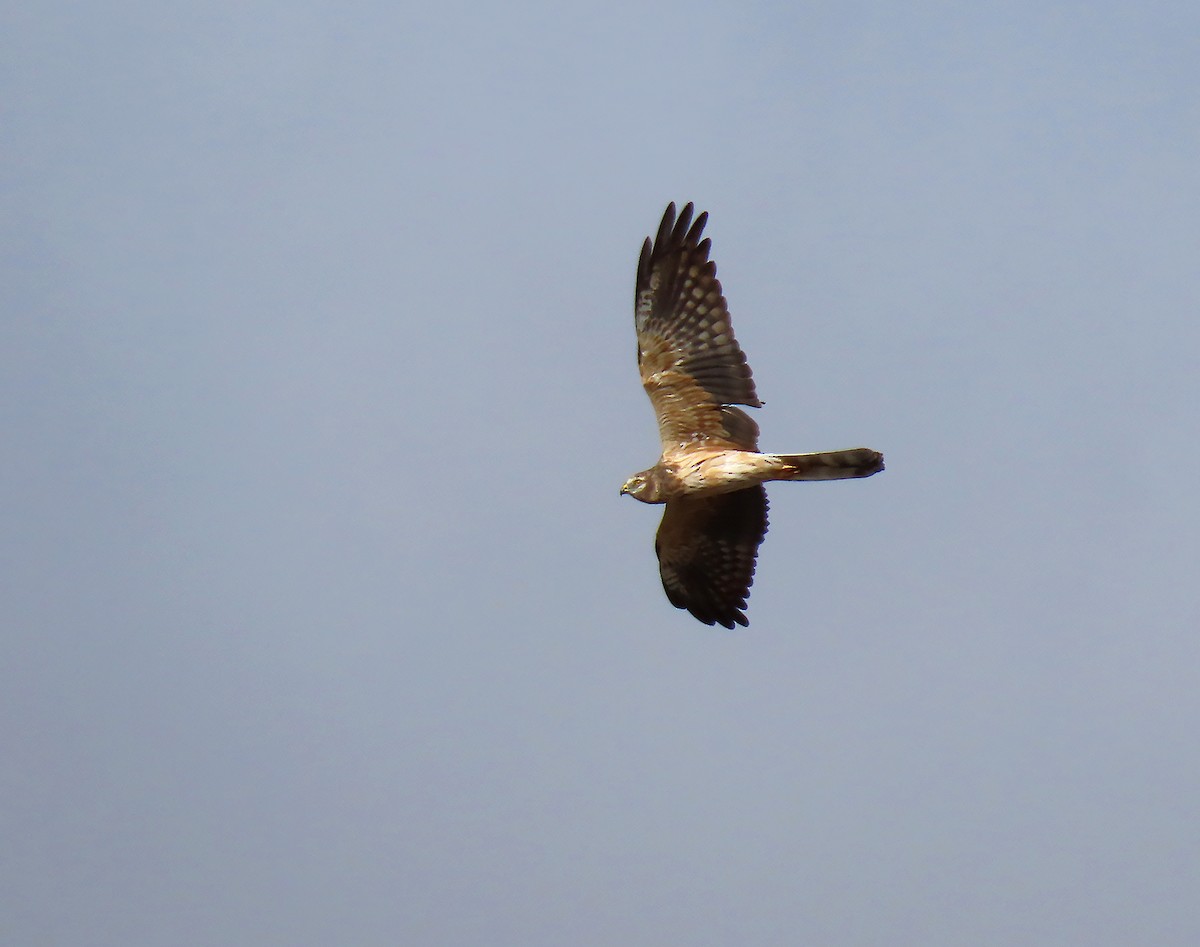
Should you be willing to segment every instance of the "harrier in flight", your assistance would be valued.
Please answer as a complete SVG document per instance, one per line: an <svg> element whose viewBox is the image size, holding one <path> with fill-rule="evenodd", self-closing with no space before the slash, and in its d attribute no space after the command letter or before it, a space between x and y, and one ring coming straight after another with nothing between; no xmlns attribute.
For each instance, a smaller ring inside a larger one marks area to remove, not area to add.
<svg viewBox="0 0 1200 947"><path fill-rule="evenodd" d="M870 476L884 469L882 454L866 448L807 454L759 453L757 423L736 405L760 407L749 366L735 338L707 238L700 240L708 213L692 221L693 205L689 202L678 216L673 202L666 209L655 239L646 238L638 264L635 298L635 321L641 379L657 416L663 454L654 466L629 478L620 491L646 503L666 505L655 543L663 585L669 601L707 625L748 625L745 613L758 549L767 531L767 499L763 482L851 479Z"/></svg>

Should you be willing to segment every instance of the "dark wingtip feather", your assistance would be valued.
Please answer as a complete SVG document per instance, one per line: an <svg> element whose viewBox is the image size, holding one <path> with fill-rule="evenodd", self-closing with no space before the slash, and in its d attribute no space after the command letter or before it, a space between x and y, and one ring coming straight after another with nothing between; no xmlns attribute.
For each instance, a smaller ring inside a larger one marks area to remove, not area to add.
<svg viewBox="0 0 1200 947"><path fill-rule="evenodd" d="M688 202L681 210L673 228L671 234L671 242L672 246L686 244L686 238L689 232L689 228L694 210L694 206L692 202Z"/></svg>
<svg viewBox="0 0 1200 947"><path fill-rule="evenodd" d="M733 630L737 626L748 627L749 623L748 619L745 614L740 611L736 611L730 614L704 619L700 619L703 623L710 626L719 625L729 630Z"/></svg>
<svg viewBox="0 0 1200 947"><path fill-rule="evenodd" d="M647 245L650 249L649 257L643 249L643 260L649 267L650 257L659 256L672 250L696 246L708 219L708 212L702 212L693 222L694 202L687 202L678 213L674 202L669 202L663 214L657 232L653 239L647 238ZM710 243L707 240L701 250L703 258L707 259Z"/></svg>
<svg viewBox="0 0 1200 947"><path fill-rule="evenodd" d="M675 227L676 211L676 205L671 201L665 210L656 236L653 243L653 248L661 254Z"/></svg>
<svg viewBox="0 0 1200 947"><path fill-rule="evenodd" d="M650 237L646 237L643 244L640 255L638 265L638 273L637 286L645 285L649 280L651 269L653 249L652 241ZM635 300L637 290L635 286Z"/></svg>

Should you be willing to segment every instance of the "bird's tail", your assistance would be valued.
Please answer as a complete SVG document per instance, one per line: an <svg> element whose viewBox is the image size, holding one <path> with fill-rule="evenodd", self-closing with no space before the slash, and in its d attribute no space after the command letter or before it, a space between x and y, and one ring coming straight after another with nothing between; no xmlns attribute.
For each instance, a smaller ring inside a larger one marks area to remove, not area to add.
<svg viewBox="0 0 1200 947"><path fill-rule="evenodd" d="M838 451L772 456L779 464L779 473L770 479L793 481L812 481L846 479L868 477L884 469L883 454L864 447Z"/></svg>

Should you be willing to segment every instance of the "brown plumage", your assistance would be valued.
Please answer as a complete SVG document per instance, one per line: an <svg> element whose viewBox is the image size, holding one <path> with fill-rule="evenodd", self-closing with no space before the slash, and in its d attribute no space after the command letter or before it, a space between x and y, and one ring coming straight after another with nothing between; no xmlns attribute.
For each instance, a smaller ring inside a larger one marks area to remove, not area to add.
<svg viewBox="0 0 1200 947"><path fill-rule="evenodd" d="M747 625L746 607L758 549L767 530L766 481L847 479L869 476L883 469L883 455L865 448L811 454L777 455L758 452L758 424L736 405L760 407L750 368L736 340L714 262L709 259L710 239L700 239L708 215L703 212L692 222L693 205L689 202L677 216L674 203L667 206L656 237L645 241L638 264L635 298L635 316L640 374L657 416L663 451L657 465L629 479L621 490L644 502L666 504L655 547L668 600L706 624Z"/></svg>

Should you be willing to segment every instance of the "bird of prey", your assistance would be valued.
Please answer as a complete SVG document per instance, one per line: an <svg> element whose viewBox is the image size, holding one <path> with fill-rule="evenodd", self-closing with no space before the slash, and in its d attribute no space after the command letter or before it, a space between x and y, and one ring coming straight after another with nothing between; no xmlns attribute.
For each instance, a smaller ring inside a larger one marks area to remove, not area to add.
<svg viewBox="0 0 1200 947"><path fill-rule="evenodd" d="M655 543L663 585L669 601L707 625L748 625L745 613L757 552L767 530L767 500L763 482L850 479L870 476L884 469L882 454L866 448L807 454L771 454L759 452L757 423L736 405L761 407L747 361L735 338L707 238L700 240L708 213L692 218L694 207L689 202L677 216L674 202L667 206L655 239L646 238L638 263L635 296L635 317L640 375L657 417L662 453L656 465L631 477L620 490L643 502L666 505Z"/></svg>

